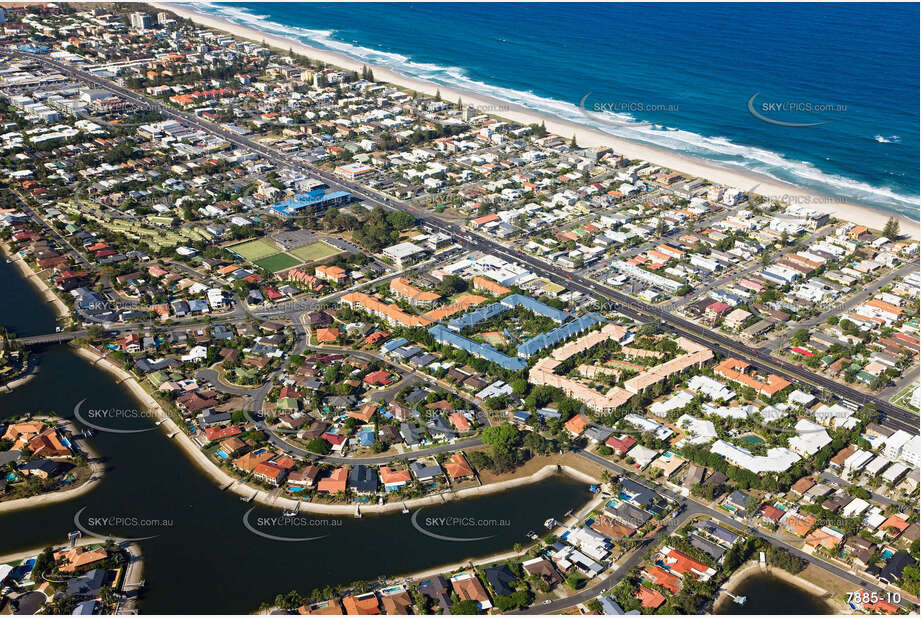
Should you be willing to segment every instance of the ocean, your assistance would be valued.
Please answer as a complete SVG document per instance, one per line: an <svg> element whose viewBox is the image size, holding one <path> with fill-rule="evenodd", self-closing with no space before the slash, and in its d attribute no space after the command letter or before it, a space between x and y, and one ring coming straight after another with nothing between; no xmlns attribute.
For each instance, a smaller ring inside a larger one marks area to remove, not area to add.
<svg viewBox="0 0 921 618"><path fill-rule="evenodd" d="M915 4L719 4L713 3L669 4L321 3L251 3L197 4L195 8L268 33L296 38L307 44L345 54L369 64L382 65L420 79L490 95L619 136L770 176L888 212L919 219L919 6Z"/></svg>

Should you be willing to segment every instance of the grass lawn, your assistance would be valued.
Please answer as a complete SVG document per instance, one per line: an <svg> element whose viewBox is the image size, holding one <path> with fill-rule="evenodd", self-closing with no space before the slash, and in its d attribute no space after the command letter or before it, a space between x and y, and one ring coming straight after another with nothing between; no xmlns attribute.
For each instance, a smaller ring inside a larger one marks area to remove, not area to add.
<svg viewBox="0 0 921 618"><path fill-rule="evenodd" d="M919 412L918 408L913 407L910 402L912 394L917 387L917 384L913 384L906 387L889 400L890 402L899 407L917 413Z"/></svg>
<svg viewBox="0 0 921 618"><path fill-rule="evenodd" d="M244 258L249 261L254 262L274 255L280 253L279 249L271 242L263 238L260 238L225 247Z"/></svg>
<svg viewBox="0 0 921 618"><path fill-rule="evenodd" d="M290 250L289 253L293 255L307 263L324 259L336 255L342 251L322 241L317 241L307 245Z"/></svg>
<svg viewBox="0 0 921 618"><path fill-rule="evenodd" d="M252 262L259 267L273 273L294 267L302 263L300 260L285 253L278 253Z"/></svg>

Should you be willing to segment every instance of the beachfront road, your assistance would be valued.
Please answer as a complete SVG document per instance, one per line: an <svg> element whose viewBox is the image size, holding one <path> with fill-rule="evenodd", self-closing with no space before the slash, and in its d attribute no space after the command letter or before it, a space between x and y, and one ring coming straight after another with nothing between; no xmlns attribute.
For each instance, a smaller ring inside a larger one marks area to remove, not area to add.
<svg viewBox="0 0 921 618"><path fill-rule="evenodd" d="M421 210L396 199L382 196L359 184L339 178L331 173L290 157L246 137L240 136L190 113L183 112L66 63L41 55L23 52L15 48L7 48L11 55L29 59L58 70L71 77L110 91L145 109L150 109L221 138L232 144L258 153L277 166L296 169L323 179L334 189L348 190L356 197L373 206L409 212L435 230L443 232L472 248L494 255L500 255L526 266L555 282L604 302L614 301L616 311L639 321L658 321L694 341L748 361L755 369L772 371L800 385L810 384L858 404L871 404L884 415L883 424L895 429L903 429L913 434L920 433L917 416L886 401L862 392L806 369L772 358L769 350L753 349L735 339L709 330L675 316L665 309L647 305L619 291L526 254L508 248L497 242L440 219L431 212Z"/></svg>

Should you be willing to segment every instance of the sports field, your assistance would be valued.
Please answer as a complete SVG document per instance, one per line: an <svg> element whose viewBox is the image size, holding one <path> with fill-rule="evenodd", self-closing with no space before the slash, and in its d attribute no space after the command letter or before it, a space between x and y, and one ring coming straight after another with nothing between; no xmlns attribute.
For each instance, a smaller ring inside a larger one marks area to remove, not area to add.
<svg viewBox="0 0 921 618"><path fill-rule="evenodd" d="M252 262L280 253L280 250L271 242L263 238L246 241L226 247L229 250Z"/></svg>
<svg viewBox="0 0 921 618"><path fill-rule="evenodd" d="M253 262L257 266L273 273L291 268L302 263L300 260L285 253L278 253Z"/></svg>
<svg viewBox="0 0 921 618"><path fill-rule="evenodd" d="M342 251L322 241L317 241L291 250L290 249L289 253L308 263L324 259L336 255Z"/></svg>

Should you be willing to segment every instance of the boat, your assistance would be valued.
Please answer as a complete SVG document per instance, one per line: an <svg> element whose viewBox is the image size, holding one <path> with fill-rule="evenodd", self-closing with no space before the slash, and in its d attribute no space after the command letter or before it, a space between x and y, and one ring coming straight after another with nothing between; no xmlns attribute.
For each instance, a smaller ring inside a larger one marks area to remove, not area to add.
<svg viewBox="0 0 921 618"><path fill-rule="evenodd" d="M550 529L552 529L557 526L560 525L553 517L547 519L544 523L545 528Z"/></svg>
<svg viewBox="0 0 921 618"><path fill-rule="evenodd" d="M301 502L299 500L293 510L286 510L282 513L286 517L293 517L298 516Z"/></svg>

